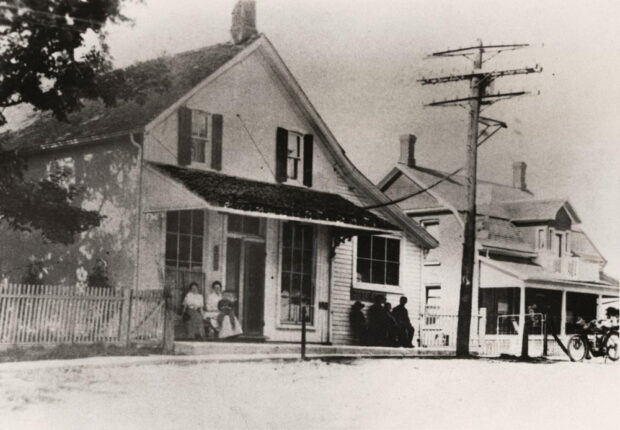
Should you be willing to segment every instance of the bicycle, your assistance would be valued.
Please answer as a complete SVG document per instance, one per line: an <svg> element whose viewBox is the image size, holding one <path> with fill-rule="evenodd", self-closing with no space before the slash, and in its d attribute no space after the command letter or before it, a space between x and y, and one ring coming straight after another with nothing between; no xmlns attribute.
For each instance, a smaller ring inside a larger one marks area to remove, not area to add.
<svg viewBox="0 0 620 430"><path fill-rule="evenodd" d="M603 357L608 358L612 361L617 361L620 356L620 339L617 325L609 328L597 328L595 319L589 323L583 323L579 333L575 334L569 339L567 347L571 361L582 361L584 358L589 359L592 357Z"/></svg>

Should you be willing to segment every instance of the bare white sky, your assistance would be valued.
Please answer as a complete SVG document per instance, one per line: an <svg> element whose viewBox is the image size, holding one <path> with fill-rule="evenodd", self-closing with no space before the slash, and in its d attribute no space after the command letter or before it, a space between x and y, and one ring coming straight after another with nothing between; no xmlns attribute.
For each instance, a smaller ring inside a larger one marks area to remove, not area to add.
<svg viewBox="0 0 620 430"><path fill-rule="evenodd" d="M466 84L421 87L415 79L455 71L469 71L472 65L464 58L425 60L425 56L435 51L471 45L479 38L488 43L531 43L530 49L504 53L484 65L489 69L541 64L544 74L505 78L497 83L495 90L529 90L540 95L500 102L485 111L485 115L508 122L509 129L501 132L482 146L479 155L479 177L510 184L512 161L527 161L528 186L539 197L568 197L582 218L582 225L608 260L608 273L620 276L620 223L616 221L620 211L620 83L617 70L620 65L620 3L614 0L584 1L570 0L462 1L414 0L257 0L258 29L269 37L355 164L375 182L384 176L398 158L398 136L406 132L418 135L417 157L419 164L445 170L463 165L467 127L467 112L459 108L423 108L424 103L468 93ZM125 12L135 19L135 26L111 27L109 41L118 66L168 53L174 53L229 40L230 17L235 0L145 0L140 4L130 4Z"/></svg>

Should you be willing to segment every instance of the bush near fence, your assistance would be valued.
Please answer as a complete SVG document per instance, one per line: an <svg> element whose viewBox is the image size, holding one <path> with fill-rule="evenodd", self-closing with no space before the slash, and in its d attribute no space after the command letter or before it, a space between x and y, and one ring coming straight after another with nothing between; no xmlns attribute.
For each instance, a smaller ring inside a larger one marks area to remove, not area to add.
<svg viewBox="0 0 620 430"><path fill-rule="evenodd" d="M56 285L36 285L9 284L0 286L0 347L36 345L51 345L71 343L80 344L92 344L97 343L126 345L137 342L160 344L163 340L163 292L159 290L148 290L134 291L126 289L98 288L79 289L74 286Z"/></svg>

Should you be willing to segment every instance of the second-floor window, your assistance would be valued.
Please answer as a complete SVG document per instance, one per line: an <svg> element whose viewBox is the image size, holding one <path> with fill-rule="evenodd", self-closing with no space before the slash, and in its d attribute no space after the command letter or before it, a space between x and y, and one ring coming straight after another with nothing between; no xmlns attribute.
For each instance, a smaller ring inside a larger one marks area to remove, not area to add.
<svg viewBox="0 0 620 430"><path fill-rule="evenodd" d="M547 229L541 228L537 230L537 249L545 249L546 245L545 246L546 230Z"/></svg>
<svg viewBox="0 0 620 430"><path fill-rule="evenodd" d="M357 239L357 280L364 283L399 286L400 256L400 240L398 239L375 235L360 235Z"/></svg>
<svg viewBox="0 0 620 430"><path fill-rule="evenodd" d="M426 229L428 233L432 235L435 239L439 240L440 226L438 219L432 219L430 220L424 220L420 221L421 226ZM438 256L439 248L426 250L424 256L424 265L440 265L441 263Z"/></svg>
<svg viewBox="0 0 620 430"><path fill-rule="evenodd" d="M198 110L191 110L191 161L194 162L204 163L210 165L211 163L211 149L209 132L210 126L210 116L208 113Z"/></svg>
<svg viewBox="0 0 620 430"><path fill-rule="evenodd" d="M312 187L313 179L313 134L304 134L278 127L276 133L276 161L275 178L277 182L289 182L295 184L302 184L308 187Z"/></svg>

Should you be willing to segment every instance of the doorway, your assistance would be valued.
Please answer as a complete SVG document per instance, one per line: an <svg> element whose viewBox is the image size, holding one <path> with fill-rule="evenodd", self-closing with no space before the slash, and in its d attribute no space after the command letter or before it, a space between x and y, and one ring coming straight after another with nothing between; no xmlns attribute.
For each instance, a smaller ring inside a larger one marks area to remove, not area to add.
<svg viewBox="0 0 620 430"><path fill-rule="evenodd" d="M265 259L266 251L264 238L255 231L234 228L237 222L231 223L229 222L226 256L226 290L234 295L236 299L234 307L242 326L244 336L257 337L263 337L264 317L264 293Z"/></svg>

